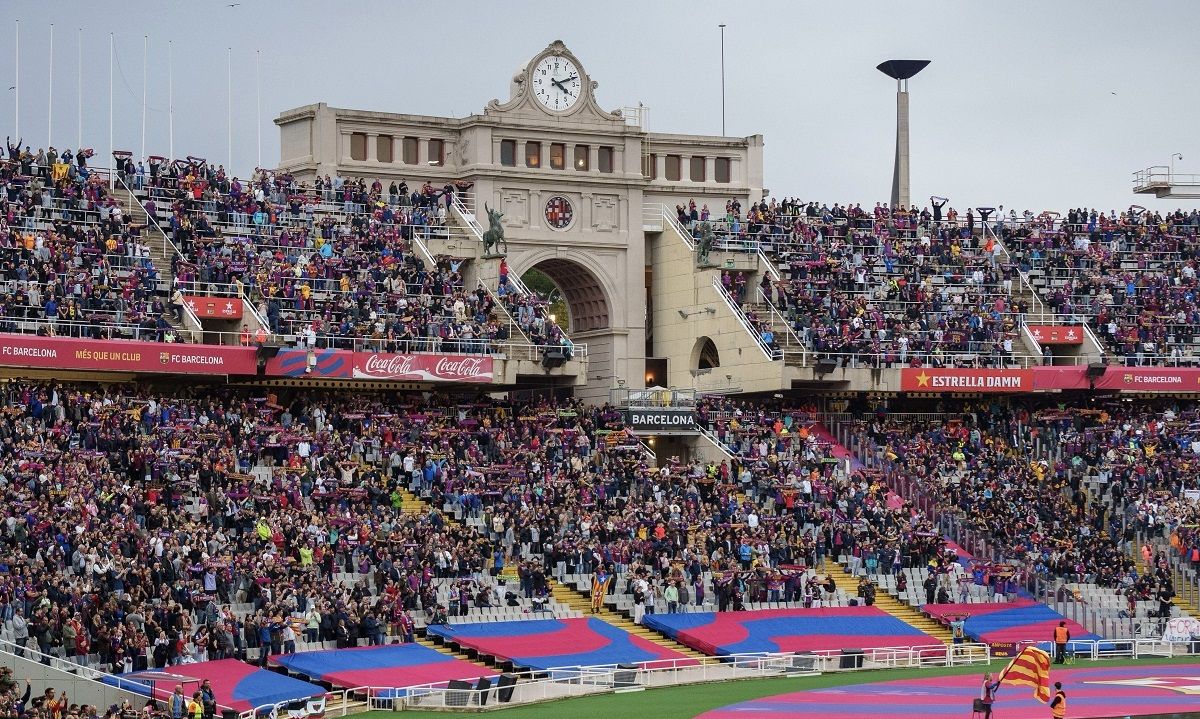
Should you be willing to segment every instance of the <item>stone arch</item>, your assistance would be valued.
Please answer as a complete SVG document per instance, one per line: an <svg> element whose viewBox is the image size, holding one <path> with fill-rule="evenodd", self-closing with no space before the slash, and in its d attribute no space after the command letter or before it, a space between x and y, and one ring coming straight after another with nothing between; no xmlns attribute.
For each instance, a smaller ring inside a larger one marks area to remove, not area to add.
<svg viewBox="0 0 1200 719"><path fill-rule="evenodd" d="M522 274L529 269L537 269L546 275L561 291L569 308L571 323L568 333L584 332L607 329L613 326L614 320L613 306L609 299L611 295L601 274L586 266L585 261L559 257L552 254L548 256L539 253L531 256L523 264Z"/></svg>
<svg viewBox="0 0 1200 719"><path fill-rule="evenodd" d="M696 341L691 352L690 369L696 370L709 369L720 367L720 356L715 344L708 336L700 336Z"/></svg>

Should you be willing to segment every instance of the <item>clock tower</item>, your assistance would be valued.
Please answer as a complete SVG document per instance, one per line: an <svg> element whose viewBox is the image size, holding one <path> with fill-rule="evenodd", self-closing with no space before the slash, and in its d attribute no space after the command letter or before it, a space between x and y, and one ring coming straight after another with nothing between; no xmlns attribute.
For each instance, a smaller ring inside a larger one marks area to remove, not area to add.
<svg viewBox="0 0 1200 719"><path fill-rule="evenodd" d="M574 394L592 401L607 401L610 388L689 384L694 338L678 327L681 311L718 302L708 276L695 280L689 259L664 255L651 247L687 253L686 239L664 230L663 213L693 200L719 214L732 197L745 207L761 198L761 137L733 138L648 132L644 108L605 110L596 96L599 85L565 43L556 40L537 52L510 78L508 99L488 101L479 113L459 118L329 108L321 103L284 112L276 121L281 129L281 168L307 180L318 174L389 182L404 179L412 187L428 182L435 188L454 182L471 187L461 197L475 227L489 224L485 208L500 212L507 246L508 278L518 279L535 268L557 285L570 315L555 320L581 352L571 366L575 372ZM447 240L426 239L428 252L463 259L468 285L479 281L497 291L501 261L484 255L482 244L464 218L449 212ZM718 351L736 356L745 340L741 326L732 323L727 342L719 336L714 341ZM563 381L561 367L548 377L538 363L533 382ZM663 316L649 338L648 315ZM514 335L513 345L530 340Z"/></svg>
<svg viewBox="0 0 1200 719"><path fill-rule="evenodd" d="M543 118L547 115L562 120L574 118L581 120L590 118L622 122L622 114L605 111L597 104L595 93L598 83L591 79L579 59L560 41L554 41L524 65L513 75L510 85L510 99L503 103L493 99L487 106L487 113L536 110Z"/></svg>

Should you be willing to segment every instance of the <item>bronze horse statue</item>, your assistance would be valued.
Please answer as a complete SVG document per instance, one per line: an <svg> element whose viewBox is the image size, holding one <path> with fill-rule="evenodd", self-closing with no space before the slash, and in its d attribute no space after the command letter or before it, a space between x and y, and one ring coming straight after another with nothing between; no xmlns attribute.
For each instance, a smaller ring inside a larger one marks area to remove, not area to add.
<svg viewBox="0 0 1200 719"><path fill-rule="evenodd" d="M483 234L483 240L485 248L485 255L493 254L494 249L501 247L503 248L502 254L507 254L508 248L504 233L504 229L500 221L504 214L499 211L490 209L485 202L485 210L488 216L488 228Z"/></svg>

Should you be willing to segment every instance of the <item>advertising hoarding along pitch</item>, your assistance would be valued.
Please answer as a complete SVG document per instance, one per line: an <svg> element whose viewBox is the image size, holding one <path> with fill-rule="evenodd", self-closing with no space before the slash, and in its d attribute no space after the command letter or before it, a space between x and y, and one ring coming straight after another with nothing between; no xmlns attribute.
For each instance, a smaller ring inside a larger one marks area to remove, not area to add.
<svg viewBox="0 0 1200 719"><path fill-rule="evenodd" d="M230 347L213 345L164 343L121 340L100 340L4 334L0 336L0 365L32 368L182 374L255 374L257 369L256 349L252 347Z"/></svg>
<svg viewBox="0 0 1200 719"><path fill-rule="evenodd" d="M1033 390L1033 375L1032 370L936 368L901 368L900 390L906 392L1024 392Z"/></svg>
<svg viewBox="0 0 1200 719"><path fill-rule="evenodd" d="M355 379L417 382L452 382L489 383L493 381L494 373L493 359L489 356L473 355L393 354L324 349L312 350L311 359L308 350L297 348L284 348L266 363L266 375L273 376Z"/></svg>

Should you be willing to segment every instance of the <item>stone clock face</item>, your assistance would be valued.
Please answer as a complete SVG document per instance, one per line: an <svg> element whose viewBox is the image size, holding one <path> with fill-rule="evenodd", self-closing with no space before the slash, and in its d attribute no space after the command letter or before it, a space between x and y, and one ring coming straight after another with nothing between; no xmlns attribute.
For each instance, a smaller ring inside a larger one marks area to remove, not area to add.
<svg viewBox="0 0 1200 719"><path fill-rule="evenodd" d="M531 78L531 83L534 97L543 107L552 112L563 112L572 108L580 98L582 91L582 82L579 70L572 61L563 56L555 55L547 55L534 66Z"/></svg>
<svg viewBox="0 0 1200 719"><path fill-rule="evenodd" d="M566 197L558 196L554 196L547 201L545 209L545 218L548 225L552 228L558 230L565 230L572 224L574 217L572 204Z"/></svg>

